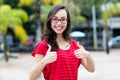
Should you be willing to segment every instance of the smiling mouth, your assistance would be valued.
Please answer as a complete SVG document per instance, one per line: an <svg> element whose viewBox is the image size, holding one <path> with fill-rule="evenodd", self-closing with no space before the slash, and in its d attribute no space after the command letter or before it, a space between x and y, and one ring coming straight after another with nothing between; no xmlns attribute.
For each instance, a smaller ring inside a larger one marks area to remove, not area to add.
<svg viewBox="0 0 120 80"><path fill-rule="evenodd" d="M56 27L57 30L62 30L64 28L62 27Z"/></svg>

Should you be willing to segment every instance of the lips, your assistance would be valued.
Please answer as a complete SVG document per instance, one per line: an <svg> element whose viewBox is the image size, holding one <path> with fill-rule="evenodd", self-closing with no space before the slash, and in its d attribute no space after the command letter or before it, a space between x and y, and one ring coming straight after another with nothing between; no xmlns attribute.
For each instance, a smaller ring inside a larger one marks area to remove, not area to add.
<svg viewBox="0 0 120 80"><path fill-rule="evenodd" d="M63 29L63 27L59 26L55 27L56 29L57 30L59 31Z"/></svg>

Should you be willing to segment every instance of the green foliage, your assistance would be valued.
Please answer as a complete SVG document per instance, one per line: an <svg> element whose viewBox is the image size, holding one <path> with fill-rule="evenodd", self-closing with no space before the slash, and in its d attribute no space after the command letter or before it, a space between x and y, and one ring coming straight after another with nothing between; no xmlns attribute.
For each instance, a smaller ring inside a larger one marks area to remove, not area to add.
<svg viewBox="0 0 120 80"><path fill-rule="evenodd" d="M11 6L13 8L18 8L18 4L19 0L2 0L4 1L3 4L7 4Z"/></svg>
<svg viewBox="0 0 120 80"><path fill-rule="evenodd" d="M96 15L97 13L96 17L98 18L101 18L102 14L101 7L100 9L101 5L108 3L106 2L110 2L115 3L120 1L120 0L74 0L75 4L78 5L81 10L81 14L87 18L88 20L91 19L92 19L92 10L91 9L94 4L96 8Z"/></svg>
<svg viewBox="0 0 120 80"><path fill-rule="evenodd" d="M0 5L4 4L3 3L3 0L0 0Z"/></svg>
<svg viewBox="0 0 120 80"><path fill-rule="evenodd" d="M74 0L67 0L65 1L64 2L65 6L67 6L69 10L71 18L71 21L72 25L78 24L78 23L86 21L86 18L80 14L81 12L81 10L78 5L77 5L72 1Z"/></svg>
<svg viewBox="0 0 120 80"><path fill-rule="evenodd" d="M41 20L43 24L45 23L47 16L50 10L53 6L49 5L42 5L41 8Z"/></svg>
<svg viewBox="0 0 120 80"><path fill-rule="evenodd" d="M18 25L14 27L13 30L15 32L15 36L19 39L22 44L25 44L27 42L28 38L27 34L23 27L19 25Z"/></svg>
<svg viewBox="0 0 120 80"><path fill-rule="evenodd" d="M20 9L12 9L10 5L3 5L1 6L0 7L0 27L1 31L0 29L0 34L2 34L6 35L8 27L14 29L12 30L16 33L15 34L19 32L18 31L22 31L20 32L22 33L19 33L20 34L15 37L18 37L23 44L27 39L27 37L23 35L26 35L25 31L23 31L25 30L21 28L17 29L17 31L16 31L15 27L17 26L15 25L23 27L21 26L22 24L22 23L27 21L28 20L28 16L26 12L24 10ZM24 38L21 36L19 36L21 34L25 37Z"/></svg>
<svg viewBox="0 0 120 80"><path fill-rule="evenodd" d="M99 5L100 6L102 2L102 0L74 0L75 4L79 5L79 7L81 10L81 15L85 17L85 18L89 20L92 19L92 6L95 5L96 6L96 10L97 14L96 16L98 19L101 15L100 11L101 12ZM99 13L98 14L98 12L99 12Z"/></svg>
<svg viewBox="0 0 120 80"><path fill-rule="evenodd" d="M43 27L46 20L48 14L50 10L53 6L51 5L41 5L41 13L40 18L41 16L41 21L42 27ZM30 22L35 21L36 18L34 17L36 17L35 14L31 14L29 18L30 21L32 21Z"/></svg>
<svg viewBox="0 0 120 80"><path fill-rule="evenodd" d="M8 5L3 5L1 6L0 7L0 25L5 26L7 26L10 22L11 24L10 20L11 18L10 14L11 16L11 10L12 10L10 6Z"/></svg>
<svg viewBox="0 0 120 80"><path fill-rule="evenodd" d="M107 26L107 20L111 17L119 14L120 16L120 6L116 5L118 4L114 4L112 5L103 12L102 17L104 25Z"/></svg>
<svg viewBox="0 0 120 80"><path fill-rule="evenodd" d="M13 16L18 17L24 22L27 22L28 20L28 16L26 12L24 10L20 9L13 9L12 12Z"/></svg>

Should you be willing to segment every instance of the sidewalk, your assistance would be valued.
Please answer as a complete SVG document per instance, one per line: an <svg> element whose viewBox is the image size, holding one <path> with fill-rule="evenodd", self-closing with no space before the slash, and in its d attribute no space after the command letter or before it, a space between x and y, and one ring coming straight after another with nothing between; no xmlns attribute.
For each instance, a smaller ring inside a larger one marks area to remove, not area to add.
<svg viewBox="0 0 120 80"><path fill-rule="evenodd" d="M114 49L116 50L112 50L111 49L110 54L107 54L104 52L95 51L97 52L91 52L92 55L95 62L96 69L94 73L90 73L86 71L83 67L79 69L79 80L120 80L120 70L119 72L120 68L120 49Z"/></svg>
<svg viewBox="0 0 120 80"><path fill-rule="evenodd" d="M77 80L120 80L120 61L119 63L120 59L120 49L114 49L116 50L111 50L109 55L108 56L105 52L101 51L91 51L91 53L95 62L96 67L96 71L94 73L90 73L85 70L82 66L79 69L79 79ZM0 80L29 80L29 73L33 63L33 58L30 53L25 54L21 53L20 54L18 58L11 58L10 57L9 62L6 63L5 60L0 60ZM42 80L41 78L40 80Z"/></svg>
<svg viewBox="0 0 120 80"><path fill-rule="evenodd" d="M31 55L30 54L30 53L25 54L23 53L21 54L20 54L18 58L10 58L8 62L5 62L5 60L1 60L0 63L0 80L29 80L29 73L33 63L33 59Z"/></svg>

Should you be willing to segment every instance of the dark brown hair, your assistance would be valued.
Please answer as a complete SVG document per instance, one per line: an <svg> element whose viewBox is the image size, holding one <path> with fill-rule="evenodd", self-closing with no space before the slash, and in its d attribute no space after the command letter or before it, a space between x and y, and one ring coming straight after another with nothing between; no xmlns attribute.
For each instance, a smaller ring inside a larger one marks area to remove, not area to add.
<svg viewBox="0 0 120 80"><path fill-rule="evenodd" d="M46 24L43 31L42 39L47 40L48 44L50 44L52 48L52 51L56 51L59 47L57 42L56 39L57 35L56 34L51 27L51 20L50 22L51 17L53 17L60 9L64 9L66 11L68 20L67 25L67 27L63 33L63 37L66 41L70 39L69 32L70 34L70 24L71 26L70 15L68 9L69 8L67 8L63 5L57 5L53 7L49 12L47 18Z"/></svg>

